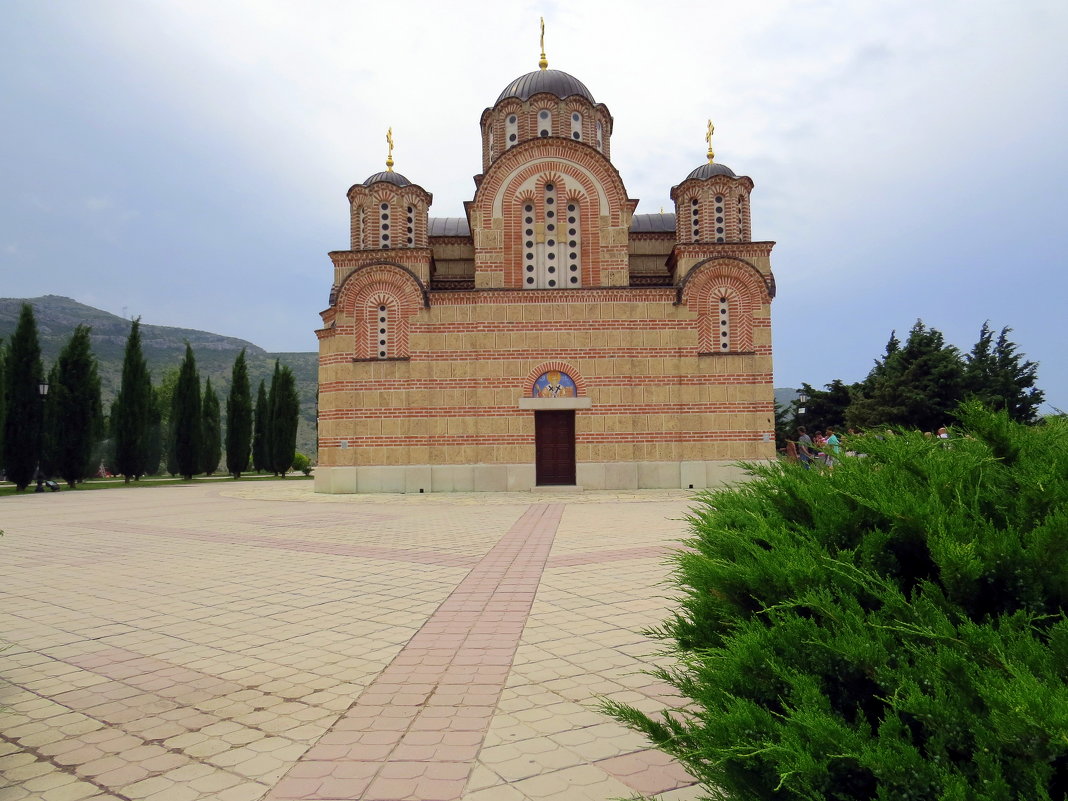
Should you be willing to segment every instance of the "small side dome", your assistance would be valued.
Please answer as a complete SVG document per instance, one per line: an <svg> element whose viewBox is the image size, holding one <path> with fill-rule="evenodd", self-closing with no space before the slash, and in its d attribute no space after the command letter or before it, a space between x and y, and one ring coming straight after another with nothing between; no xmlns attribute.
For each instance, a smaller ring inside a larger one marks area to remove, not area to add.
<svg viewBox="0 0 1068 801"><path fill-rule="evenodd" d="M363 182L363 186L368 187L376 183L385 182L393 184L399 187L404 187L412 185L412 182L402 175L396 172L390 171L383 171L372 175Z"/></svg>
<svg viewBox="0 0 1068 801"><path fill-rule="evenodd" d="M504 88L494 105L508 98L516 98L525 101L537 93L550 93L562 99L577 95L583 97L591 103L595 103L593 96L585 85L575 77L563 71L547 69L540 69L517 78Z"/></svg>
<svg viewBox="0 0 1068 801"><path fill-rule="evenodd" d="M702 180L708 179L717 176L725 176L735 178L738 176L728 167L719 163L705 163L692 171L685 180L695 179Z"/></svg>

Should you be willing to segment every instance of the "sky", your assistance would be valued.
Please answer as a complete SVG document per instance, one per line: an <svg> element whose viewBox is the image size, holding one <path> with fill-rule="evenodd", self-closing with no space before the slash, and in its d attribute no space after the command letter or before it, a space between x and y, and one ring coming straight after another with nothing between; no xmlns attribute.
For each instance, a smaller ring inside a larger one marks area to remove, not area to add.
<svg viewBox="0 0 1068 801"><path fill-rule="evenodd" d="M777 242L771 259L779 291L772 307L776 387L862 380L895 329L902 338L919 318L963 351L970 350L984 321L1014 329L1010 339L1034 362L1047 400L1041 411L1068 410L1068 223L1068 4L1060 0L762 0L758 2L404 2L241 0L6 0L0 7L0 297L62 295L145 323L202 329L247 339L271 351L313 351L333 276L327 252L348 248L347 188L384 167L386 129L394 129L396 170L434 194L431 216L462 216L481 168L479 117L511 80L538 67L538 17L545 16L548 64L577 76L615 116L611 156L641 214L672 209L669 190L705 160L705 120L714 120L716 160L753 179L753 238Z"/></svg>

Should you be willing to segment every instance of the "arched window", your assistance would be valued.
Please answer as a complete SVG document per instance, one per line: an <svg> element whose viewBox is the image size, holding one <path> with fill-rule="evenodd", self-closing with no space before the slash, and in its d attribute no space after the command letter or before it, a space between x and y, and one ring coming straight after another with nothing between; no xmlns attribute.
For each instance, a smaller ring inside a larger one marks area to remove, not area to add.
<svg viewBox="0 0 1068 801"><path fill-rule="evenodd" d="M521 219L523 236L522 261L522 287L529 289L550 289L581 285L578 202L567 203L563 210L559 202L560 188L551 180L542 185L541 203L531 198L523 202Z"/></svg>
<svg viewBox="0 0 1068 801"><path fill-rule="evenodd" d="M723 352L729 352L731 349L731 332L730 309L729 299L726 294L721 294L718 299L718 331L713 331L714 340L713 344L716 349Z"/></svg>
<svg viewBox="0 0 1068 801"><path fill-rule="evenodd" d="M700 229L700 207L698 198L694 197L690 200L692 231L692 242L698 242L701 240Z"/></svg>
<svg viewBox="0 0 1068 801"><path fill-rule="evenodd" d="M716 195L715 200L713 226L715 234L714 240L717 242L726 242L725 232L724 199L723 195Z"/></svg>
<svg viewBox="0 0 1068 801"><path fill-rule="evenodd" d="M355 210L352 235L352 250L361 249L365 247L365 238L366 210L362 205Z"/></svg>
<svg viewBox="0 0 1068 801"><path fill-rule="evenodd" d="M390 348L390 310L384 302L380 302L376 309L371 310L372 312L369 316L372 322L371 342L375 344L372 349L379 359L389 358Z"/></svg>
<svg viewBox="0 0 1068 801"><path fill-rule="evenodd" d="M388 203L383 202L379 204L380 218L380 247L383 249L389 249L391 240L390 223L390 208Z"/></svg>
<svg viewBox="0 0 1068 801"><path fill-rule="evenodd" d="M744 195L738 195L738 213L737 217L738 223L738 241L747 241L749 235L746 228L746 207Z"/></svg>
<svg viewBox="0 0 1068 801"><path fill-rule="evenodd" d="M582 115L577 111L571 113L571 135L573 139L581 141L582 137Z"/></svg>
<svg viewBox="0 0 1068 801"><path fill-rule="evenodd" d="M565 227L566 238L561 237L566 267L566 279L564 286L575 289L581 285L581 217L578 199L573 199L568 202L566 209Z"/></svg>
<svg viewBox="0 0 1068 801"><path fill-rule="evenodd" d="M495 140L492 122L487 128L487 141L488 151L492 159L495 155L494 148Z"/></svg>
<svg viewBox="0 0 1068 801"><path fill-rule="evenodd" d="M517 144L518 140L518 119L517 114L511 112L506 119L505 133L506 137L506 143L505 148L507 149Z"/></svg>
<svg viewBox="0 0 1068 801"><path fill-rule="evenodd" d="M596 147L602 152L604 151L603 130L603 125L601 121L597 121L595 126L596 140Z"/></svg>
<svg viewBox="0 0 1068 801"><path fill-rule="evenodd" d="M415 210L413 206L409 205L406 209L407 213L407 234L406 241L408 247L413 247L415 242L414 236L415 216Z"/></svg>
<svg viewBox="0 0 1068 801"><path fill-rule="evenodd" d="M547 137L552 135L552 117L551 112L547 109L543 109L538 112L538 135L541 137Z"/></svg>

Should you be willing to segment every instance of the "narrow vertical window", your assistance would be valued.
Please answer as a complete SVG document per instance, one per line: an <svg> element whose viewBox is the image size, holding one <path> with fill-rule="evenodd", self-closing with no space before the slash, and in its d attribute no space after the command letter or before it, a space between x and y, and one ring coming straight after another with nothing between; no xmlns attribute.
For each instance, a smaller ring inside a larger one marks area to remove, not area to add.
<svg viewBox="0 0 1068 801"><path fill-rule="evenodd" d="M390 248L390 211L388 203L380 203L380 245L382 249L386 249Z"/></svg>
<svg viewBox="0 0 1068 801"><path fill-rule="evenodd" d="M719 298L718 308L719 314L717 343L718 341L718 349L723 352L728 352L730 349L730 327L729 298L722 294Z"/></svg>
<svg viewBox="0 0 1068 801"><path fill-rule="evenodd" d="M518 119L516 114L511 114L507 117L506 124L506 149L511 147L518 143Z"/></svg>
<svg viewBox="0 0 1068 801"><path fill-rule="evenodd" d="M714 209L715 213L714 220L715 242L725 242L724 215L724 199L722 195L715 196L715 205Z"/></svg>
<svg viewBox="0 0 1068 801"><path fill-rule="evenodd" d="M414 212L415 212L414 207L409 205L407 208L407 239L406 239L408 247L413 247L415 242L414 237L414 225L415 221Z"/></svg>
<svg viewBox="0 0 1068 801"><path fill-rule="evenodd" d="M550 111L543 109L538 114L538 132L540 137L547 137L552 135L552 119Z"/></svg>
<svg viewBox="0 0 1068 801"><path fill-rule="evenodd" d="M700 213L699 202L697 198L692 198L690 202L691 206L692 240L694 242L699 242L701 238L700 233Z"/></svg>
<svg viewBox="0 0 1068 801"><path fill-rule="evenodd" d="M376 334L372 340L377 343L375 348L379 359L385 359L388 355L388 346L387 346L389 330L388 314L386 305L379 305L377 309L377 317L378 323L375 329Z"/></svg>
<svg viewBox="0 0 1068 801"><path fill-rule="evenodd" d="M559 270L561 265L557 215L557 193L555 183L546 183L544 187L544 204L545 238L542 256L543 256L542 271L539 283L542 287L555 288L559 285Z"/></svg>
<svg viewBox="0 0 1068 801"><path fill-rule="evenodd" d="M577 200L573 200L567 204L566 229L566 239L562 237L562 242L565 246L564 253L566 257L564 262L567 266L566 281L565 286L575 288L581 286L581 226L580 207Z"/></svg>
<svg viewBox="0 0 1068 801"><path fill-rule="evenodd" d="M603 125L601 121L597 121L595 126L596 140L596 147L602 152L604 151L603 132Z"/></svg>
<svg viewBox="0 0 1068 801"><path fill-rule="evenodd" d="M489 155L491 159L495 156L494 149L495 140L492 122L488 128L487 142Z"/></svg>
<svg viewBox="0 0 1068 801"><path fill-rule="evenodd" d="M366 211L364 207L359 206L357 212L356 224L353 239L353 249L361 249L365 247L365 235Z"/></svg>
<svg viewBox="0 0 1068 801"><path fill-rule="evenodd" d="M523 206L523 239L524 243L523 252L523 288L536 288L536 272L538 267L536 253L534 205L528 202Z"/></svg>
<svg viewBox="0 0 1068 801"><path fill-rule="evenodd" d="M745 197L739 194L738 201L738 241L747 241L749 236L746 229L745 214Z"/></svg>
<svg viewBox="0 0 1068 801"><path fill-rule="evenodd" d="M571 135L573 139L582 141L582 115L576 111L571 114Z"/></svg>

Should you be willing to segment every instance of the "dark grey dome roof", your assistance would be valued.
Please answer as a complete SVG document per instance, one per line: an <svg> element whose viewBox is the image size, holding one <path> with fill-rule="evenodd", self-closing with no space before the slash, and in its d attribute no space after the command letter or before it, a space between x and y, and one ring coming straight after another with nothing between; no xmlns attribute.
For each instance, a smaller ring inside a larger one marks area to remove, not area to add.
<svg viewBox="0 0 1068 801"><path fill-rule="evenodd" d="M390 183L400 187L410 186L413 183L404 176L398 173L390 171L384 171L372 175L363 182L364 186L368 187L375 183L382 182Z"/></svg>
<svg viewBox="0 0 1068 801"><path fill-rule="evenodd" d="M495 103L499 103L506 98L514 97L524 101L539 93L551 93L562 99L575 95L579 95L594 103L594 98L585 85L575 77L563 71L547 69L543 70L539 69L515 79L502 92Z"/></svg>
<svg viewBox="0 0 1068 801"><path fill-rule="evenodd" d="M695 169L687 176L686 180L695 179L704 180L716 176L723 175L734 178L737 176L731 169L720 163L706 163Z"/></svg>

